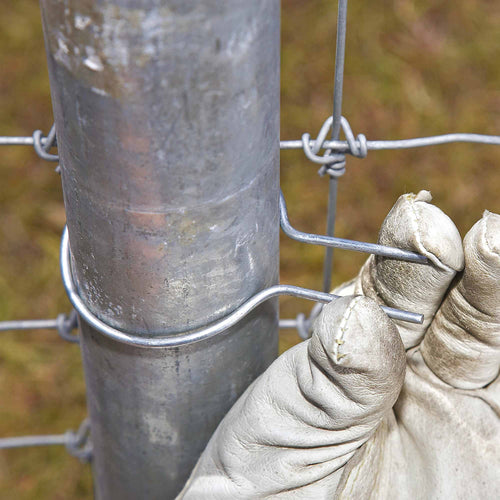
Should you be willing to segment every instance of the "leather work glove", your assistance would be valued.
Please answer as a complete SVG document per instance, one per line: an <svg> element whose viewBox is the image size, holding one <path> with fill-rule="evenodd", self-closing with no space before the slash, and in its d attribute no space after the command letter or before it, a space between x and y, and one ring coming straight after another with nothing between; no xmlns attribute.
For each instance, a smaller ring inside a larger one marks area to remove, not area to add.
<svg viewBox="0 0 500 500"><path fill-rule="evenodd" d="M401 196L383 223L378 242L427 255L429 266L370 256L356 279L333 292L345 296L326 305L314 325L312 338L286 351L248 388L217 428L179 498L188 499L288 498L407 499L500 499L500 216L487 211L468 233L463 242L451 219L430 203L429 192ZM423 326L390 320L377 305L381 304L426 314Z"/></svg>

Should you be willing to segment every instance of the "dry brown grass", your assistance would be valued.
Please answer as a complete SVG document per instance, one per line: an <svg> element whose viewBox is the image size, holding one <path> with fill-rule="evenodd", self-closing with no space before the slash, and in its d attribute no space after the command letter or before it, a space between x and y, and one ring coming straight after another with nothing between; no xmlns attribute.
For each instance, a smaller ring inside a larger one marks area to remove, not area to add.
<svg viewBox="0 0 500 500"><path fill-rule="evenodd" d="M377 2L350 2L349 11L344 108L355 133L364 132L369 139L405 138L457 131L498 134L500 130L500 67L498 60L500 9L498 2L470 0L461 2L384 0ZM399 194L424 188L432 190L436 203L454 219L463 235L486 208L499 212L500 177L498 173L500 147L468 145L451 145L418 150L370 153L365 160L348 159L348 172L340 181L337 234L349 238L375 241L380 223ZM1 153L0 211L0 319L55 317L58 312L70 309L59 280L57 257L59 238L64 221L60 184L51 164L41 162L30 148L2 148ZM77 426L85 414L85 398L78 347L61 342L53 332L1 333L0 352L0 436L61 432ZM334 41L335 3L330 0L283 0L282 113L282 139L298 138L306 130L314 137L326 116L331 113ZM3 1L0 23L0 135L26 134L37 128L48 131L52 118L37 0ZM58 447L0 452L0 499L87 499L92 497L90 471ZM316 167L308 163L300 152L283 152L282 157L282 183L294 226L312 232L324 233L327 181L317 176ZM320 289L323 250L283 239L281 249L281 282ZM334 284L353 276L365 256L337 251ZM282 317L291 317L311 304L291 299L282 300ZM282 350L298 341L297 335L287 332L282 337Z"/></svg>

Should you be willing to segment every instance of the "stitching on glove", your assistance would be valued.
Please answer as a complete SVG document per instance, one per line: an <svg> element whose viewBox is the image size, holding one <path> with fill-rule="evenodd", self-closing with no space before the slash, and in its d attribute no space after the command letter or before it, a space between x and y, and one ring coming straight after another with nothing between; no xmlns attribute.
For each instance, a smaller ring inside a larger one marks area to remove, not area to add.
<svg viewBox="0 0 500 500"><path fill-rule="evenodd" d="M338 362L347 355L345 354L339 354L339 347L344 344L343 338L347 325L347 323L355 306L363 298L362 296L358 296L353 299L344 313L338 328L338 334L335 340L334 346L335 361Z"/></svg>
<svg viewBox="0 0 500 500"><path fill-rule="evenodd" d="M407 195L406 199L407 199L410 206L410 219L412 220L414 232L416 240L417 247L419 252L428 257L435 266L449 272L456 273L452 268L445 264L435 255L431 252L427 250L422 241L420 231L420 220L416 208L416 201L419 201L415 195Z"/></svg>

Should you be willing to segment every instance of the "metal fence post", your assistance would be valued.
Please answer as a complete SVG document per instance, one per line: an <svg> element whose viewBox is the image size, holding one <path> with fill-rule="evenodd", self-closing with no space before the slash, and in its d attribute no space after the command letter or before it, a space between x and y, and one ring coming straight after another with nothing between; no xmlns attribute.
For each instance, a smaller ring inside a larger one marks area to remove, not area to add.
<svg viewBox="0 0 500 500"><path fill-rule="evenodd" d="M95 315L116 328L143 335L173 334L206 325L223 317L256 292L278 282L279 112L279 0L232 1L128 0L76 1L41 0L51 89L74 274L82 298ZM94 450L94 479L97 499L171 498L178 492L218 422L252 380L268 366L277 354L277 301L265 303L228 333L204 342L172 349L140 349L111 341L81 322L82 349Z"/></svg>

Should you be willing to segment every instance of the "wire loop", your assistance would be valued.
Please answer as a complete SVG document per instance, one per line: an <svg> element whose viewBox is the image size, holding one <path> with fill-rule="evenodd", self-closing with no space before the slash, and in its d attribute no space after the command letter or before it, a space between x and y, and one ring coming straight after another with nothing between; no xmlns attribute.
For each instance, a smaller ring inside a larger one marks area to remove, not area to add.
<svg viewBox="0 0 500 500"><path fill-rule="evenodd" d="M70 430L65 433L66 441L65 446L69 454L77 458L84 463L89 463L92 458L93 447L90 438L90 421L87 417L81 424L79 428L76 432Z"/></svg>
<svg viewBox="0 0 500 500"><path fill-rule="evenodd" d="M72 343L79 343L78 335L71 334L72 331L77 328L78 324L78 317L77 313L74 308L69 315L63 314L58 315L56 322L56 327L59 334L62 339Z"/></svg>
<svg viewBox="0 0 500 500"><path fill-rule="evenodd" d="M41 130L35 130L33 133L33 146L38 156L44 160L56 162L60 160L58 155L51 154L48 152L52 147L56 145L56 135L55 124L53 124L48 134L45 139L46 139L42 145L42 139L43 135Z"/></svg>
<svg viewBox="0 0 500 500"><path fill-rule="evenodd" d="M316 139L312 142L309 134L305 132L302 136L302 146L305 154L308 159L313 162L322 165L319 171L320 176L327 174L332 177L336 178L341 176L345 173L346 157L346 152L358 158L363 158L367 156L368 149L365 134L359 134L355 138L349 123L345 117L341 117L341 126L347 142L348 147L348 151L334 152L334 149L327 149L322 157L317 154L321 149L332 126L333 121L333 117L331 116L326 119L321 128Z"/></svg>

